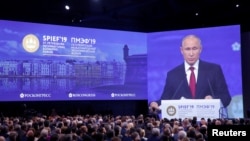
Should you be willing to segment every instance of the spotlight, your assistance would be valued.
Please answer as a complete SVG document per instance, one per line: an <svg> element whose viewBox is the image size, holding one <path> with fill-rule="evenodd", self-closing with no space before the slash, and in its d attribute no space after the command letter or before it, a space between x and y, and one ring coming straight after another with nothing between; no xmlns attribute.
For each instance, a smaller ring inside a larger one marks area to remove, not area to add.
<svg viewBox="0 0 250 141"><path fill-rule="evenodd" d="M65 8L66 10L70 10L70 6L69 5L65 5Z"/></svg>

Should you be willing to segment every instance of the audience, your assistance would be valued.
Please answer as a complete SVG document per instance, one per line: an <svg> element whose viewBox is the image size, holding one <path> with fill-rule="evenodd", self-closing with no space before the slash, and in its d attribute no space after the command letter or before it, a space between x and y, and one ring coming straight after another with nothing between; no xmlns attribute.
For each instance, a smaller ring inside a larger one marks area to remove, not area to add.
<svg viewBox="0 0 250 141"><path fill-rule="evenodd" d="M96 114L94 115L53 115L49 116L45 115L39 115L28 118L18 117L3 117L0 121L0 141L208 141L207 129L208 125L249 125L249 120L241 119L201 119L199 122L196 117L191 119L187 118L181 119L160 119L151 115L138 115L137 117L133 115L129 116L129 115L124 116L100 115Z"/></svg>

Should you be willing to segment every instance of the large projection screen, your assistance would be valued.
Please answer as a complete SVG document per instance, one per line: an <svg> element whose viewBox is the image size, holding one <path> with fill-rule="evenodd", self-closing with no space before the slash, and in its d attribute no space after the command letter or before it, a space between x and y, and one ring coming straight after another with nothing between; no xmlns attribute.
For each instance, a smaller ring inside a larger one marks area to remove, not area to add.
<svg viewBox="0 0 250 141"><path fill-rule="evenodd" d="M145 33L132 32L109 30L95 29L75 27L54 25L1 20L0 23L0 80L0 101L29 101L60 100L147 100L147 87L146 56L147 50Z"/></svg>
<svg viewBox="0 0 250 141"><path fill-rule="evenodd" d="M230 26L212 27L206 28L192 29L172 31L165 31L152 33L148 34L148 45L147 43L148 49L148 98L149 102L156 101L160 99L162 93L166 78L167 72L171 69L183 62L183 57L180 51L181 41L184 36L190 34L194 34L200 37L203 45L203 49L200 57L203 60L215 63L220 64L222 68L229 90L232 100L230 104L227 108L228 113L228 117L243 117L242 87L241 55L241 50L240 25L232 25Z"/></svg>

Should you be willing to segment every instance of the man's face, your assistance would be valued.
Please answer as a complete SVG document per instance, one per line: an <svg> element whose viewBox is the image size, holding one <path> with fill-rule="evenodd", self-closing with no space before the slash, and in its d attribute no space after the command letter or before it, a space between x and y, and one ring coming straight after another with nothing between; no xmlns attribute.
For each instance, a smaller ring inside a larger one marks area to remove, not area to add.
<svg viewBox="0 0 250 141"><path fill-rule="evenodd" d="M191 38L186 38L182 43L181 52L184 58L189 65L192 65L199 59L202 48L200 43L198 39L197 38L189 37Z"/></svg>

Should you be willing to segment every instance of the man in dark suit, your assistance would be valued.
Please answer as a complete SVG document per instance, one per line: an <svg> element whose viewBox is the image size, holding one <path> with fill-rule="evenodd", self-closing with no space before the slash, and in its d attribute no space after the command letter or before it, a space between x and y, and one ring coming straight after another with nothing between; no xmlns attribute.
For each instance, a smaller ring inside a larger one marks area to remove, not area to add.
<svg viewBox="0 0 250 141"><path fill-rule="evenodd" d="M223 106L226 107L230 104L231 98L224 76L223 72L220 65L212 63L207 62L200 59L200 55L202 50L202 46L201 41L197 36L193 35L189 35L185 37L184 36L180 50L184 58L184 62L178 66L174 68L168 72L163 92L158 104L154 103L153 105L157 108L160 103L160 100L169 99L180 99L184 98L189 99L221 99ZM194 71L194 90L190 89L190 84L192 80L190 80L191 72L190 67L194 68L193 73Z"/></svg>

